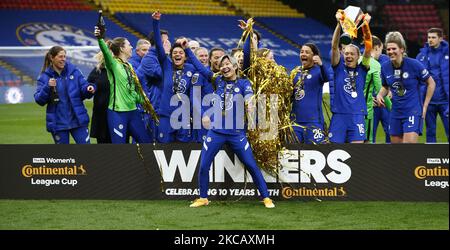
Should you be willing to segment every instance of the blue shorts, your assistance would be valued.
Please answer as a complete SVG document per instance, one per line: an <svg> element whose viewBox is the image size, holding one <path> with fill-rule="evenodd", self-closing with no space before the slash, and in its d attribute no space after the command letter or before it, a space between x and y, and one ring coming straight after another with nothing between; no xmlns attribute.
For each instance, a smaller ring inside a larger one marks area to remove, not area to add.
<svg viewBox="0 0 450 250"><path fill-rule="evenodd" d="M390 117L389 131L390 135L396 136L400 136L404 134L405 133L414 132L418 134L418 135L422 135L423 124L423 120L421 116L422 115L416 115L414 116L410 116L406 118L398 118Z"/></svg>
<svg viewBox="0 0 450 250"><path fill-rule="evenodd" d="M328 135L330 142L335 143L343 143L355 141L363 141L366 139L365 124L365 120L364 115L344 114L333 114L331 121Z"/></svg>
<svg viewBox="0 0 450 250"><path fill-rule="evenodd" d="M317 123L299 123L297 124L301 126L293 126L294 130L295 133L300 143L311 144L320 144L324 142L325 136L323 130L323 124Z"/></svg>

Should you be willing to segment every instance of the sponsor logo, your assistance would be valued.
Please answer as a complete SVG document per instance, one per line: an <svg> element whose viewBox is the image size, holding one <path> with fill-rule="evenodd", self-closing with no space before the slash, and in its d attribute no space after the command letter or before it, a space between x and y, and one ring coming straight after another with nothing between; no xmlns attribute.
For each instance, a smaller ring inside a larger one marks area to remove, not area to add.
<svg viewBox="0 0 450 250"><path fill-rule="evenodd" d="M75 165L76 160L72 158L52 158L36 157L32 159L33 164L27 164L21 167L21 174L24 178L29 179L31 185L36 185L50 187L48 186L65 185L71 186L73 187L77 185L79 181L76 177L81 176L87 175L87 171L84 165Z"/></svg>
<svg viewBox="0 0 450 250"><path fill-rule="evenodd" d="M351 84L350 78L346 78L344 79L345 83L343 86L344 91L351 95L353 91L353 88ZM358 76L358 72L356 72L354 74L356 78Z"/></svg>
<svg viewBox="0 0 450 250"><path fill-rule="evenodd" d="M417 179L425 181L424 182L424 186L427 187L438 187L443 189L449 187L448 179L449 173L449 169L441 166L433 167L432 168L423 166L417 166L414 170L414 175ZM437 162L436 158L431 162ZM444 177L447 180L443 180ZM428 157L427 161L430 159Z"/></svg>
<svg viewBox="0 0 450 250"><path fill-rule="evenodd" d="M392 87L397 95L402 96L404 96L406 94L407 90L404 88L403 87L401 83L399 82L394 82L392 85Z"/></svg>
<svg viewBox="0 0 450 250"><path fill-rule="evenodd" d="M344 187L318 188L310 188L304 187L296 188L288 187L284 187L281 193L283 198L288 199L295 197L341 197L346 196L347 192L345 191Z"/></svg>
<svg viewBox="0 0 450 250"><path fill-rule="evenodd" d="M424 166L419 166L415 168L414 173L414 174L417 179L424 179L428 177L448 177L449 175L449 169L447 168L442 168L441 166L432 168L428 168Z"/></svg>
<svg viewBox="0 0 450 250"><path fill-rule="evenodd" d="M71 158L43 158L35 157L37 158L33 158L32 161L34 163L55 163L70 164L74 164L76 163L75 159Z"/></svg>
<svg viewBox="0 0 450 250"><path fill-rule="evenodd" d="M36 176L64 176L71 175L69 176L81 175L86 175L87 171L85 169L83 165L77 166L76 165L69 167L70 166L60 167L48 167L44 165L42 166L25 165L24 167L23 165L21 172L23 177L30 178Z"/></svg>
<svg viewBox="0 0 450 250"><path fill-rule="evenodd" d="M34 163L45 163L45 158L33 158L32 161Z"/></svg>
<svg viewBox="0 0 450 250"><path fill-rule="evenodd" d="M301 89L299 88L301 87L296 87L295 90L295 100L299 101L300 100L304 98L305 96L305 91Z"/></svg>
<svg viewBox="0 0 450 250"><path fill-rule="evenodd" d="M449 158L427 158L427 164L444 164L448 165L449 163Z"/></svg>
<svg viewBox="0 0 450 250"><path fill-rule="evenodd" d="M187 83L185 79L181 79L178 83L178 85L173 84L175 85L172 88L173 93L185 93L187 88L186 87Z"/></svg>

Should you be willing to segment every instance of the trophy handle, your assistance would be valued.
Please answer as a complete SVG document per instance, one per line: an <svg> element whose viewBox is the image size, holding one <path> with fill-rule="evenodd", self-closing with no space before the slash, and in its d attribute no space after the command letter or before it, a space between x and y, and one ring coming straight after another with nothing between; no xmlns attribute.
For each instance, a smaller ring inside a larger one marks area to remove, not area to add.
<svg viewBox="0 0 450 250"><path fill-rule="evenodd" d="M360 29L360 26L361 28L363 24L366 16L366 14L363 14L359 16L355 22L355 23L357 27L356 29L358 29L356 30Z"/></svg>

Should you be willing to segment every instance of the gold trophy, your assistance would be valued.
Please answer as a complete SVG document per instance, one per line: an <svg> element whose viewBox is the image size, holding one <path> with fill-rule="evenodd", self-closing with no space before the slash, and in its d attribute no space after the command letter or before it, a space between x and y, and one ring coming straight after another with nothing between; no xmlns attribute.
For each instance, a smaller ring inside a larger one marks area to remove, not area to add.
<svg viewBox="0 0 450 250"><path fill-rule="evenodd" d="M338 10L342 15L340 22L341 28L342 26L343 33L340 37L340 43L346 45L350 44L351 43L353 39L357 38L357 31L361 26L362 24L365 16L360 8L355 6L349 6L342 10L343 9Z"/></svg>

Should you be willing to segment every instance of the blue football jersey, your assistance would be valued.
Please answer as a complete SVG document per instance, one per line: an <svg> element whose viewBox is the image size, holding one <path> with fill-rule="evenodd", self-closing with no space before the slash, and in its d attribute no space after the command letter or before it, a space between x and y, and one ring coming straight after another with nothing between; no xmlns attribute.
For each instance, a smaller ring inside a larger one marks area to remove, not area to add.
<svg viewBox="0 0 450 250"><path fill-rule="evenodd" d="M324 82L328 81L327 76L322 76L321 67L315 64L313 67L307 70L308 71L303 70L304 74L302 72L298 72L294 79L293 85L294 83L293 104L292 113L297 123L308 122L317 122L321 123L325 120L323 119L322 104L322 100L323 86Z"/></svg>
<svg viewBox="0 0 450 250"><path fill-rule="evenodd" d="M428 71L418 60L407 57L403 59L402 65L399 68L395 68L391 62L385 62L382 66L382 82L383 86L388 86L393 94L392 103L391 117L396 118L406 118L410 116L422 115L422 102L420 96L420 86L421 82L425 82L430 76Z"/></svg>
<svg viewBox="0 0 450 250"><path fill-rule="evenodd" d="M226 81L221 77L216 78L216 84L217 88L215 92L219 100L214 100L219 103L218 107L220 107L221 111L221 126L211 128L216 132L226 134L236 134L241 133L245 131L245 126L244 122L246 114L247 113L245 109L243 101L250 96L253 95L253 92L250 81L247 79L239 79L235 81ZM214 120L218 118L214 117L211 119Z"/></svg>
<svg viewBox="0 0 450 250"><path fill-rule="evenodd" d="M332 113L366 115L367 111L366 101L364 95L364 89L366 77L368 69L360 63L356 68L350 68L346 66L343 60L341 60L337 65L333 67L334 75L334 99L331 105Z"/></svg>

